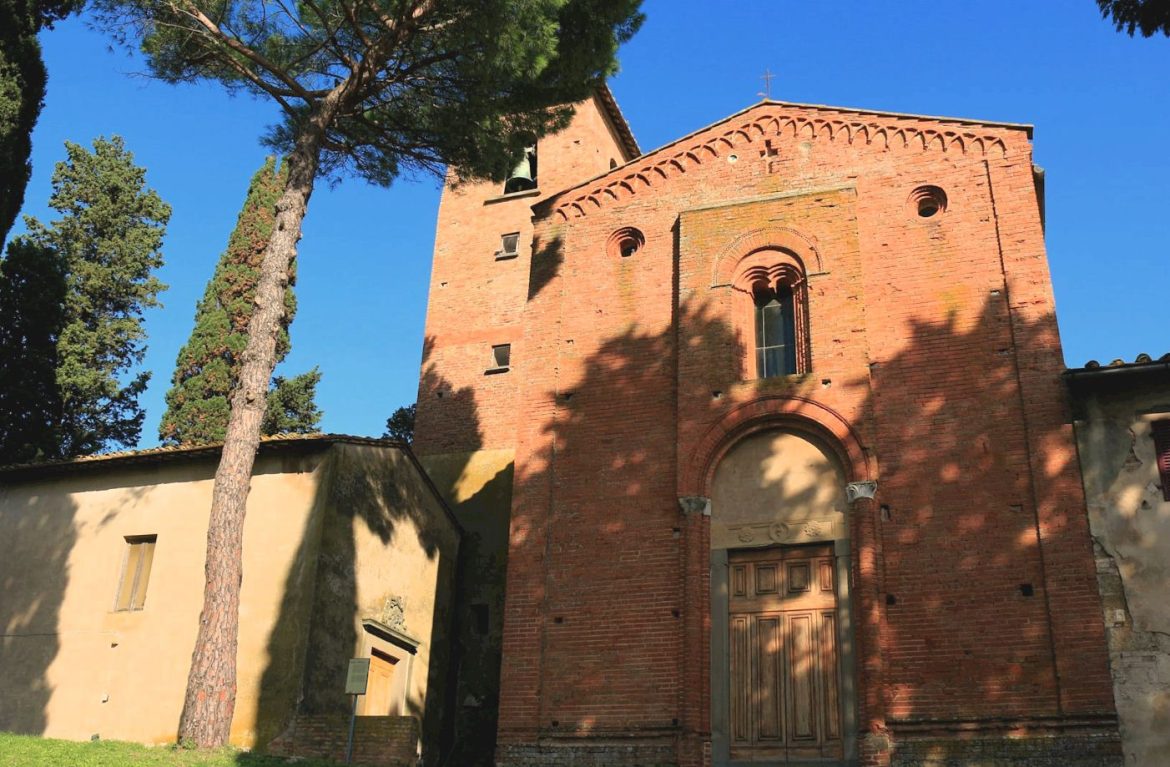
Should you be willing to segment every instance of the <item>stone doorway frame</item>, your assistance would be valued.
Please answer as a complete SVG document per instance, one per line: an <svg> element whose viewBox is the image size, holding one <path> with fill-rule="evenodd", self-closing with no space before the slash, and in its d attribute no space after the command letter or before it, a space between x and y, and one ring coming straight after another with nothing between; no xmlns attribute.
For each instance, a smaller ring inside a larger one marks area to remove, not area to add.
<svg viewBox="0 0 1170 767"><path fill-rule="evenodd" d="M681 746L687 753L700 747L710 755L712 767L761 767L766 763L730 763L727 730L728 693L716 704L716 689L729 690L716 672L726 657L728 604L726 600L727 549L711 548L711 493L716 465L741 439L764 430L789 431L809 438L836 453L845 474L847 533L835 532L820 541L833 543L839 581L848 591L839 594L842 630L849 627L848 645L842 640L842 703L848 686L851 698L843 724L844 765L851 767L863 760L884 763L889 758L884 706L881 640L881 541L878 534L877 471L858 433L839 413L803 396L761 396L729 410L685 451L690 457L681 468L678 485L684 556L683 592L689 606L684 615L684 680L702 690L698 696L683 696L684 732ZM723 726L717 725L715 706L722 705ZM818 761L805 764L826 767L834 762ZM815 542L812 538L778 543ZM785 767L799 767L794 761Z"/></svg>
<svg viewBox="0 0 1170 767"><path fill-rule="evenodd" d="M729 721L730 717L730 663L728 561L730 552L746 550L721 548L710 551L710 706L712 767L763 767L770 762L731 762L730 757ZM782 549L814 543L829 543L833 544L838 624L837 642L839 650L838 673L842 742L845 765L857 764L857 720L855 656L850 588L850 540L824 537L819 539L805 539L797 543L782 543L753 548L769 548ZM782 762L783 767L795 767L805 763L822 767L835 764L831 761L820 760L813 762Z"/></svg>

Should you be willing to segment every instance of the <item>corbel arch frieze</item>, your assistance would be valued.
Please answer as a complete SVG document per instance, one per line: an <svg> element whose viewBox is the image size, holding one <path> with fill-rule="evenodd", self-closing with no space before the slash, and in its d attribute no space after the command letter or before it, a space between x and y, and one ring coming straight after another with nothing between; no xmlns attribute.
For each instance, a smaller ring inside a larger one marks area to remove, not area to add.
<svg viewBox="0 0 1170 767"><path fill-rule="evenodd" d="M882 151L937 152L1000 158L1008 157L1008 147L999 132L989 126L926 118L903 117L826 109L807 112L791 112L787 106L768 103L737 116L748 119L733 123L731 119L644 156L641 161L615 170L578 189L572 190L555 206L554 211L561 221L583 216L613 200L636 195L645 188L652 188L705 163L732 154L765 139L830 142ZM619 195L616 187L625 187Z"/></svg>

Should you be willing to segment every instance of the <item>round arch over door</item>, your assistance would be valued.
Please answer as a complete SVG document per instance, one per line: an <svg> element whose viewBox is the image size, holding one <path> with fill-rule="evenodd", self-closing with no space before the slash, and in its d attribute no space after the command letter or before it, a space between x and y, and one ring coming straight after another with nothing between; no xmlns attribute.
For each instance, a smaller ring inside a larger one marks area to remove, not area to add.
<svg viewBox="0 0 1170 767"><path fill-rule="evenodd" d="M712 756L714 765L759 762L773 764L800 762L848 763L856 759L856 715L849 588L850 548L845 485L848 478L835 450L805 432L780 428L752 431L728 448L715 468L710 487Z"/></svg>

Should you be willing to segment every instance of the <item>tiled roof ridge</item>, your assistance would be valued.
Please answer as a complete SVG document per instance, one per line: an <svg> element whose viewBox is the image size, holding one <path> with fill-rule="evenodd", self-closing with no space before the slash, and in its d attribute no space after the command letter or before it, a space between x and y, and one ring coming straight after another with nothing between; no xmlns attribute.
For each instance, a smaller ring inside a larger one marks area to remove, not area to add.
<svg viewBox="0 0 1170 767"><path fill-rule="evenodd" d="M73 466L106 462L143 460L184 455L210 454L221 451L223 442L215 442L192 445L162 445L150 448L117 451L64 459L55 459L14 464L0 465L0 473L28 469ZM400 440L333 433L314 432L310 433L285 433L262 436L260 440L260 448L317 443L324 445L340 443L390 447L409 447Z"/></svg>
<svg viewBox="0 0 1170 767"><path fill-rule="evenodd" d="M1132 362L1117 358L1104 365L1095 359L1088 360L1081 368L1070 368L1068 372L1104 370L1138 367L1151 364L1170 364L1170 353L1167 353L1156 359L1146 353L1139 353Z"/></svg>

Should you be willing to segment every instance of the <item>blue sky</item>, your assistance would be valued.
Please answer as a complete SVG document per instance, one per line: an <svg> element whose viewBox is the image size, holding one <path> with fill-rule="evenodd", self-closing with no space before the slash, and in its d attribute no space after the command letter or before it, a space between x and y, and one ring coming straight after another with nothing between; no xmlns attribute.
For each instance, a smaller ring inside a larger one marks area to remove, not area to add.
<svg viewBox="0 0 1170 767"><path fill-rule="evenodd" d="M622 73L610 84L643 149L651 149L758 101L765 67L776 73L771 96L784 100L1035 124L1035 161L1047 170L1047 242L1067 363L1170 352L1167 245L1170 240L1166 187L1169 178L1170 40L1125 37L1099 18L1094 0L1051 2L831 2L647 0L644 29L621 52ZM50 77L46 105L34 135L34 173L23 212L45 218L52 167L63 158L65 139L87 144L98 135L120 134L148 173L148 183L175 208L165 245L164 308L149 312L147 368L153 373L141 446L153 445L178 348L190 332L195 304L231 231L250 176L265 157L258 140L276 112L263 102L227 95L214 84L173 87L145 78L143 63L73 18L41 36ZM291 375L318 364L325 374L318 394L326 431L378 435L393 408L414 401L439 190L435 179L402 180L387 191L351 179L333 188L321 183L312 199L299 255L298 315L292 329L293 350L281 369Z"/></svg>

